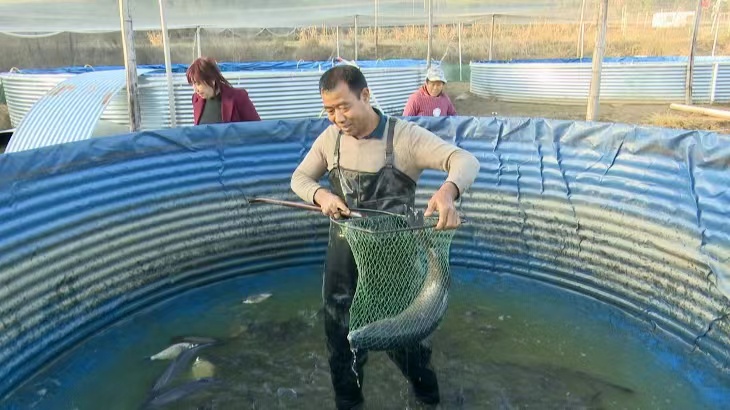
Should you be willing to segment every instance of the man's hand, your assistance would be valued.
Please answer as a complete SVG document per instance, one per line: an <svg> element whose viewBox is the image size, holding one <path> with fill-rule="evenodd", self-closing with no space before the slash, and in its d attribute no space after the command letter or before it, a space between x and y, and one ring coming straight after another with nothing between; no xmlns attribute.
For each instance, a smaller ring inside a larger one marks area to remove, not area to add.
<svg viewBox="0 0 730 410"><path fill-rule="evenodd" d="M339 197L331 193L324 189L318 189L314 196L314 200L320 207L324 215L338 219L342 216L350 216L350 211L344 201Z"/></svg>
<svg viewBox="0 0 730 410"><path fill-rule="evenodd" d="M456 229L461 223L460 218L454 205L454 200L458 195L458 190L455 184L446 181L441 187L432 197L428 202L428 206L424 214L427 217L432 215L435 210L439 215L439 219L435 229L439 230L446 229Z"/></svg>

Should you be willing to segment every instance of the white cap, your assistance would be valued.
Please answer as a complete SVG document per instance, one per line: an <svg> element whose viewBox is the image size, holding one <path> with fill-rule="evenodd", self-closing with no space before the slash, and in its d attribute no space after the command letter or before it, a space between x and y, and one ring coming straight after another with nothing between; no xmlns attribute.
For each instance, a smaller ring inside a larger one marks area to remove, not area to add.
<svg viewBox="0 0 730 410"><path fill-rule="evenodd" d="M443 83L447 83L446 77L443 70L438 66L431 66L428 70L426 76L426 80L429 81L442 81Z"/></svg>

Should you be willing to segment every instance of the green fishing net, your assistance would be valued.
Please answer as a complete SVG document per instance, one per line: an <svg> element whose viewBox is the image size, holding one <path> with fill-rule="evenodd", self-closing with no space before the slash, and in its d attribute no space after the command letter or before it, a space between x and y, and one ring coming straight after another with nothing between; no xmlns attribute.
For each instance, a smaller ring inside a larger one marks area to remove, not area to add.
<svg viewBox="0 0 730 410"><path fill-rule="evenodd" d="M448 258L451 243L456 230L435 230L437 217L416 218L394 215L379 215L333 222L340 225L341 231L351 248L358 268L358 282L350 312L350 328L348 339L353 349L379 350L391 350L414 344L425 338L435 330L446 311L450 278Z"/></svg>

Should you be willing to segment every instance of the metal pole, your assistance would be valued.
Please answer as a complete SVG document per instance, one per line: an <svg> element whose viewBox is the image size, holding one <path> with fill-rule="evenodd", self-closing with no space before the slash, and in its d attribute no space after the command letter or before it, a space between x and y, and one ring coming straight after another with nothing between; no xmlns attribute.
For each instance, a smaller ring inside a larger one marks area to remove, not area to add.
<svg viewBox="0 0 730 410"><path fill-rule="evenodd" d="M495 16L496 15L492 14L491 21L491 29L489 47L489 61L491 61L493 57L493 44L494 40L495 24Z"/></svg>
<svg viewBox="0 0 730 410"><path fill-rule="evenodd" d="M702 4L702 0L697 0L697 3L695 19L690 48L688 62L688 66L686 74L685 95L685 104L690 105L692 104L692 83L694 71L694 59L697 37L701 21Z"/></svg>
<svg viewBox="0 0 730 410"><path fill-rule="evenodd" d="M378 0L374 0L375 10L375 17L374 21L375 29L375 58L378 59L378 39L379 35L378 14Z"/></svg>
<svg viewBox="0 0 730 410"><path fill-rule="evenodd" d="M460 81L463 81L462 68L462 24L460 21L458 24L458 42L459 64L459 77Z"/></svg>
<svg viewBox="0 0 730 410"><path fill-rule="evenodd" d="M585 14L586 0L582 1L580 22L579 33L578 48L577 53L579 58L582 59L584 55L584 36L585 26L584 22Z"/></svg>
<svg viewBox="0 0 730 410"><path fill-rule="evenodd" d="M196 37L197 53L197 57L201 57L202 55L201 37L200 34L200 27L199 25L196 29Z"/></svg>
<svg viewBox="0 0 730 410"><path fill-rule="evenodd" d="M713 71L711 85L710 104L714 104L715 99L716 95L716 90L717 80L719 69L719 63L714 63L713 67Z"/></svg>
<svg viewBox="0 0 730 410"><path fill-rule="evenodd" d="M601 73L603 58L606 42L607 21L608 9L608 0L601 0L599 12L599 25L593 57L592 68L592 75L586 117L586 121L597 121L599 116L600 87L601 81Z"/></svg>
<svg viewBox="0 0 730 410"><path fill-rule="evenodd" d="M135 132L140 129L140 109L138 103L138 96L136 60L136 55L134 45L134 35L130 9L128 0L118 0L122 37L123 52L125 63L125 69L127 76L127 87L130 131Z"/></svg>
<svg viewBox="0 0 730 410"><path fill-rule="evenodd" d="M340 52L340 33L339 26L340 25L336 26L336 48L337 56L339 59L341 55Z"/></svg>
<svg viewBox="0 0 730 410"><path fill-rule="evenodd" d="M714 36L712 52L711 56L715 56L717 42L718 38L719 30L719 14L720 16L719 10L716 5L715 15L713 20ZM718 5L720 4L718 0Z"/></svg>
<svg viewBox="0 0 730 410"><path fill-rule="evenodd" d="M433 27L433 0L428 0L428 27L427 34L428 38L427 45L427 68L430 68L431 64L432 54L432 49Z"/></svg>
<svg viewBox="0 0 730 410"><path fill-rule="evenodd" d="M168 90L168 100L170 120L170 128L176 128L176 113L175 106L174 87L171 68L170 46L166 22L165 10L166 8L166 0L160 0L158 1L160 13L161 29L162 33L166 75Z"/></svg>
<svg viewBox="0 0 730 410"><path fill-rule="evenodd" d="M355 47L354 54L354 61L358 61L358 48L359 50L358 41L358 17L356 14L354 17L354 49Z"/></svg>

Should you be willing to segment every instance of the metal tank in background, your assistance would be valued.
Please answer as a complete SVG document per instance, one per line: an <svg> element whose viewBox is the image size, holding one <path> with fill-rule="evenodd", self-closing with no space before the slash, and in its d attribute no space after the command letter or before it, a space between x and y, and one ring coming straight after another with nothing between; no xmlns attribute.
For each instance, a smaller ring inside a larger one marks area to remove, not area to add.
<svg viewBox="0 0 730 410"><path fill-rule="evenodd" d="M494 98L505 101L533 103L568 104L583 104L587 102L591 78L591 58L579 59L556 59L500 61L476 61L470 63L471 74L470 87L471 92L481 97ZM661 103L684 102L687 61L686 57L620 57L604 59L601 80L601 102L612 103ZM698 103L730 103L730 57L696 57L693 80L693 102Z"/></svg>

